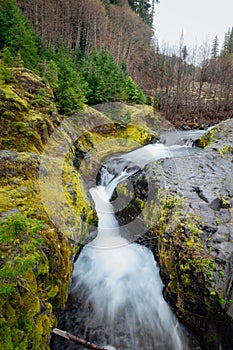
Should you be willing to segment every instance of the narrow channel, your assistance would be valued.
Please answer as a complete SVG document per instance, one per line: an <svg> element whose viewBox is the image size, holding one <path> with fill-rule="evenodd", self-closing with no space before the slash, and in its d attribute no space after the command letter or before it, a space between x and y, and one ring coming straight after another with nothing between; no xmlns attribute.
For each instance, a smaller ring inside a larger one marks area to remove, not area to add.
<svg viewBox="0 0 233 350"><path fill-rule="evenodd" d="M163 297L163 284L160 277L159 268L150 249L123 237L111 203L111 199L115 189L122 182L144 168L146 164L160 159L181 157L191 149L190 140L182 145L165 145L161 143L148 145L117 158L110 159L100 170L100 180L97 186L90 189L90 193L94 201L98 219L98 229L97 236L83 248L78 258L74 264L73 278L70 290L70 302L66 308L60 327L97 344L104 347L111 346L119 350L185 350L190 349L186 336L176 317ZM54 350L65 350L82 349L82 347L62 339L55 338L54 343ZM164 141L166 144L166 135Z"/></svg>

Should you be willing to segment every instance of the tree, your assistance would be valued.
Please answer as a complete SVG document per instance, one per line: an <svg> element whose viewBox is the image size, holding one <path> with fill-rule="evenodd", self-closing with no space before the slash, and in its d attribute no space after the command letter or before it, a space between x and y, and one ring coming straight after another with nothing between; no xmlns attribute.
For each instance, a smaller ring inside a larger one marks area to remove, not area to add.
<svg viewBox="0 0 233 350"><path fill-rule="evenodd" d="M132 9L142 18L145 23L151 27L153 23L154 10L155 0L152 1L152 2L148 0L128 0L128 2ZM156 4L157 3L160 1L156 0Z"/></svg>
<svg viewBox="0 0 233 350"><path fill-rule="evenodd" d="M230 27L225 35L223 47L221 54L224 56L228 56L232 54L233 54L233 26L230 30Z"/></svg>
<svg viewBox="0 0 233 350"><path fill-rule="evenodd" d="M213 42L211 50L211 57L213 58L217 58L219 50L218 37L217 35L216 35Z"/></svg>
<svg viewBox="0 0 233 350"><path fill-rule="evenodd" d="M49 63L45 65L43 74L45 79L46 80L53 85L56 98L57 98L58 106L60 113L67 114L71 114L75 112L75 111L84 107L84 103L86 102L85 93L87 86L82 76L78 72L76 67L74 58L67 48L64 42L62 40L56 49L52 47L48 50L47 55L47 59Z"/></svg>
<svg viewBox="0 0 233 350"><path fill-rule="evenodd" d="M146 103L147 99L142 89L138 89L137 85L136 84L130 76L129 76L126 81L126 86L125 90L128 102L132 102L138 104L142 104Z"/></svg>
<svg viewBox="0 0 233 350"><path fill-rule="evenodd" d="M92 53L85 56L81 63L80 72L83 76L88 85L88 89L86 94L89 104L93 105L98 103L122 100L125 87L126 71L121 67L117 66L117 65L112 54L103 49L99 52L96 50Z"/></svg>
<svg viewBox="0 0 233 350"><path fill-rule="evenodd" d="M38 50L38 44L37 39L33 30L28 21L24 17L19 10L17 5L16 0L0 0L0 39L1 44L0 48L7 47L14 58L18 57L20 56L25 67L30 69L34 68L37 64L39 59Z"/></svg>
<svg viewBox="0 0 233 350"><path fill-rule="evenodd" d="M44 82L48 83L54 92L55 91L56 91L59 85L59 76L58 78L59 73L59 69L56 63L52 60L50 60L47 64L46 60L44 63L44 67L43 78Z"/></svg>

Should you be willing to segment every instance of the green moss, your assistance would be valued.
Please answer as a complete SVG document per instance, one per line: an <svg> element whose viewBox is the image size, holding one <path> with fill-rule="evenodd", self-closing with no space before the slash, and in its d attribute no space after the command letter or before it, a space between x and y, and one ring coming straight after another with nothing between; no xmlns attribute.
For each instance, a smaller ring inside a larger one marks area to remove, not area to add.
<svg viewBox="0 0 233 350"><path fill-rule="evenodd" d="M225 158L223 157L227 154L229 154L233 155L233 147L229 145L223 145L219 150L219 152L221 156L221 157Z"/></svg>
<svg viewBox="0 0 233 350"><path fill-rule="evenodd" d="M217 136L219 132L219 127L217 126L214 127L210 129L212 130L210 130L201 137L198 139L197 144L200 147L205 148L209 146L213 141L217 141L215 139L216 134Z"/></svg>
<svg viewBox="0 0 233 350"><path fill-rule="evenodd" d="M213 258L209 252L205 248L201 240L202 233L199 222L198 217L189 214L183 215L185 208L185 200L181 197L168 194L159 194L159 203L157 203L157 209L153 215L153 208L150 217L155 215L151 222L156 222L152 230L153 234L156 238L158 245L160 264L168 273L170 281L168 287L172 293L179 294L181 289L185 289L187 293L193 294L192 287L188 293L187 286L192 285L191 281L196 281L201 273L206 280L206 284L212 287L212 271L216 269Z"/></svg>
<svg viewBox="0 0 233 350"><path fill-rule="evenodd" d="M33 96L33 99L31 101L31 105L39 107L41 107L45 106L48 102L48 98L50 97L49 95L44 88L40 87L37 94Z"/></svg>
<svg viewBox="0 0 233 350"><path fill-rule="evenodd" d="M54 126L51 120L51 114L56 113L56 109L55 105L52 101L53 94L47 85L43 84L40 78L33 73L22 68L16 68L12 70L15 80L10 84L2 83L0 86L0 131L2 136L1 141L1 148L22 151L26 151L41 152L51 133L54 128Z"/></svg>
<svg viewBox="0 0 233 350"><path fill-rule="evenodd" d="M13 90L12 86L10 85L1 85L0 87L2 91L1 98L2 100L5 104L5 109L7 109L22 112L27 112L29 109L28 103L16 93Z"/></svg>
<svg viewBox="0 0 233 350"><path fill-rule="evenodd" d="M0 288L1 299L0 304L1 313L0 318L1 329L0 336L0 342L4 349L22 349L26 350L30 344L32 349L49 349L48 343L51 328L55 326L56 318L55 320L54 311L59 309L64 303L66 299L68 286L70 277L70 263L69 261L70 249L63 239L58 237L54 230L43 228L43 223L37 220L18 214L14 214L0 222L1 251ZM50 271L56 266L57 273L51 274ZM65 255L61 250L67 250Z"/></svg>

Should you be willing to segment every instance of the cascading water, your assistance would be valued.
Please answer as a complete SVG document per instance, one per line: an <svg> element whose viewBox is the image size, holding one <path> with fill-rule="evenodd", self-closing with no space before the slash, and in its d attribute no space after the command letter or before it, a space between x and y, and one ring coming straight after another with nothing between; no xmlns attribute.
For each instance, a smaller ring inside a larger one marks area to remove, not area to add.
<svg viewBox="0 0 233 350"><path fill-rule="evenodd" d="M74 265L73 279L72 296L79 295L88 316L84 321L84 336L90 330L96 334L96 341L100 344L110 344L119 350L129 349L134 350L180 350L187 349L179 324L162 295L163 286L160 278L158 266L151 251L147 248L136 243L130 243L127 239L120 236L118 223L115 217L113 207L110 201L115 188L122 181L137 171L139 167L127 166L116 176L109 173L103 166L100 185L90 190L98 216L98 233L96 238L84 247ZM160 159L169 155L163 145L157 145L160 150ZM150 162L152 153L148 146ZM143 166L147 161L142 157ZM131 160L135 156L131 153ZM128 335L122 337L123 333Z"/></svg>
<svg viewBox="0 0 233 350"><path fill-rule="evenodd" d="M150 250L146 247L132 242L143 234L140 230L141 218L138 222L135 217L125 230L124 225L119 227L111 201L115 188L124 180L140 171L149 163L160 159L169 158L181 159L173 163L183 172L187 167L187 156L184 163L182 158L194 150L186 144L187 134L182 145L172 144L168 134L164 136L164 144L159 143L148 145L131 152L109 160L106 164L102 166L97 176L97 186L89 189L94 202L98 217L98 231L95 239L85 245L74 265L73 278L71 286L69 299L63 316L58 327L110 350L114 348L105 344L110 344L117 350L186 350L193 348L185 336L177 319L164 299L162 294L163 286L159 273L159 268ZM52 347L53 350L66 350L83 349L83 347L55 336Z"/></svg>

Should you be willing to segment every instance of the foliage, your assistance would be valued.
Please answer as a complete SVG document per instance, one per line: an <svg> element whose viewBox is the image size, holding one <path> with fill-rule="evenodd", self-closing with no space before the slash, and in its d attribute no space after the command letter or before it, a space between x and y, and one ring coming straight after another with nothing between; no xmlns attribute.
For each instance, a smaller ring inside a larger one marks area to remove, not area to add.
<svg viewBox="0 0 233 350"><path fill-rule="evenodd" d="M86 94L89 105L99 104L98 103L122 100L125 87L125 79L127 74L126 71L117 66L113 57L111 54L102 49L99 53L95 49L92 54L87 54L82 61L80 67L80 71L88 85L87 94Z"/></svg>
<svg viewBox="0 0 233 350"><path fill-rule="evenodd" d="M233 55L233 26L230 30L230 27L225 35L223 47L221 54L224 56L229 56Z"/></svg>
<svg viewBox="0 0 233 350"><path fill-rule="evenodd" d="M42 223L34 219L31 219L19 214L14 214L0 222L0 237L2 266L0 272L0 294L3 294L6 290L9 292L13 291L19 280L33 268L35 268L40 257L40 253L36 251L40 247L42 240L38 233L42 228Z"/></svg>
<svg viewBox="0 0 233 350"><path fill-rule="evenodd" d="M19 56L26 68L32 69L35 68L39 59L38 50L38 44L36 36L34 32L29 23L21 13L19 9L15 0L0 0L0 49L7 48L12 56L10 64L14 64L18 61L19 63Z"/></svg>
<svg viewBox="0 0 233 350"><path fill-rule="evenodd" d="M56 63L51 59L48 63L45 60L45 66L43 72L43 80L44 82L49 84L53 91L55 91L58 89L59 83L59 69Z"/></svg>
<svg viewBox="0 0 233 350"><path fill-rule="evenodd" d="M112 54L103 49L100 51L95 50L93 53L85 55L80 64L80 71L88 85L86 96L90 105L106 102L121 101L126 101L134 103L146 103L146 97L142 89L138 89L136 84L128 74L124 63L120 66L117 65Z"/></svg>
<svg viewBox="0 0 233 350"><path fill-rule="evenodd" d="M136 84L130 76L129 76L126 81L126 89L125 87L126 97L129 102L131 102L140 104L144 104L147 102L147 98L143 90L138 88Z"/></svg>
<svg viewBox="0 0 233 350"><path fill-rule="evenodd" d="M131 7L143 20L147 25L152 26L153 22L154 10L155 2L157 3L160 1L156 0L157 1L153 0L152 1L146 0L128 0L128 2Z"/></svg>
<svg viewBox="0 0 233 350"><path fill-rule="evenodd" d="M44 80L48 82L53 86L55 94L57 98L59 111L64 114L72 114L75 110L83 108L86 101L85 92L87 85L81 75L77 71L75 63L74 58L67 48L64 42L61 40L57 48L50 47L46 54L47 58L49 62L44 68L43 72Z"/></svg>
<svg viewBox="0 0 233 350"><path fill-rule="evenodd" d="M12 73L12 71L8 66L0 62L0 83L7 84L11 83L16 81Z"/></svg>

